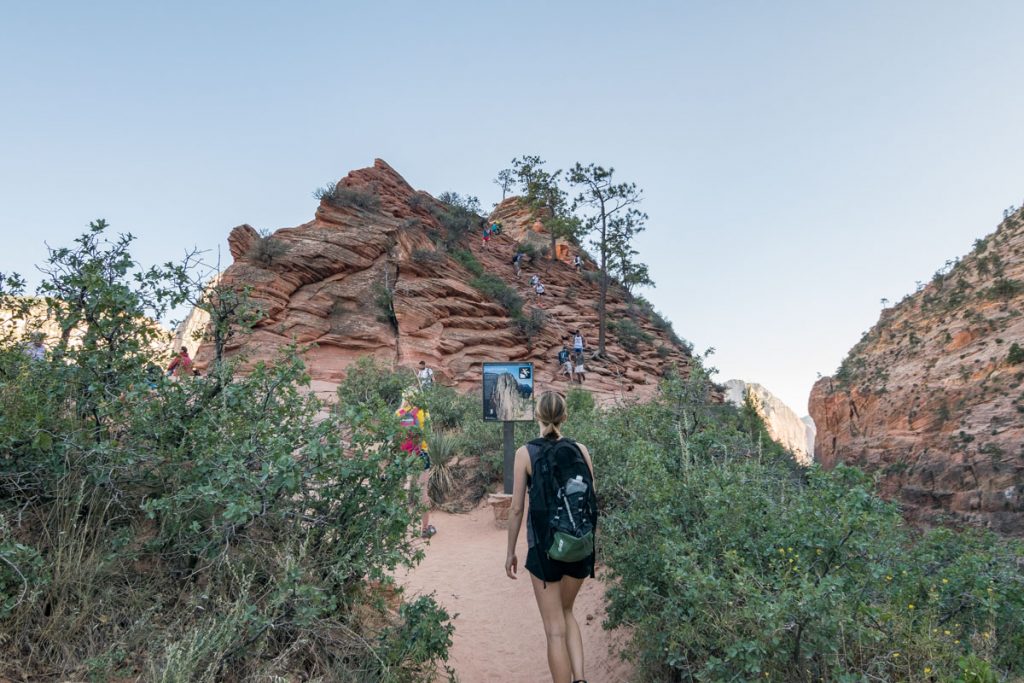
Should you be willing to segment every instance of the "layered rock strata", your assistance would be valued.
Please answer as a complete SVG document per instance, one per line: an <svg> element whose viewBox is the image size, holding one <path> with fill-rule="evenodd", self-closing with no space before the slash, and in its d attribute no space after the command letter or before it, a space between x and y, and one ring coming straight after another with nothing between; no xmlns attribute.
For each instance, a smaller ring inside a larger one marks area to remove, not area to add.
<svg viewBox="0 0 1024 683"><path fill-rule="evenodd" d="M352 172L338 184L338 199L323 198L312 221L263 236L248 224L233 229L228 239L234 262L222 275L222 285L247 290L266 315L251 334L234 338L226 353L244 353L248 363L275 358L282 346L297 343L319 388L328 390L343 378L347 366L360 356L371 355L387 363L413 367L422 359L434 370L436 380L466 391L480 391L482 361L532 361L535 365L535 391L568 387L568 379L558 375L556 356L562 337L578 327L590 343L597 342L597 285L593 273L578 273L565 262L541 260L526 263L518 280L510 262L518 239L535 230L536 216L514 200L505 200L499 211L504 230L485 247L477 233L466 234L453 249L440 246L449 234L437 217L444 207L431 196L415 190L384 161L377 160L373 167ZM589 359L585 385L601 402L652 396L659 378L673 365L686 374L692 361L689 352L620 289L613 287L608 302L609 320L632 319L643 338L635 351L627 351L613 332L609 333L606 359ZM499 279L526 301L520 318L492 297L468 258L455 259L457 251L469 252L485 274ZM542 279L547 294L535 301L527 279L536 272ZM209 342L198 350L197 365L202 368L212 357Z"/></svg>
<svg viewBox="0 0 1024 683"><path fill-rule="evenodd" d="M994 233L976 242L972 253L941 268L929 283L882 313L880 320L851 351L834 377L821 378L812 390L808 407L817 427L815 457L827 467L843 461L881 474L881 493L901 503L910 518L927 523L945 521L976 523L1009 534L1024 535L1024 350L1024 215L1020 210L1003 221Z"/></svg>

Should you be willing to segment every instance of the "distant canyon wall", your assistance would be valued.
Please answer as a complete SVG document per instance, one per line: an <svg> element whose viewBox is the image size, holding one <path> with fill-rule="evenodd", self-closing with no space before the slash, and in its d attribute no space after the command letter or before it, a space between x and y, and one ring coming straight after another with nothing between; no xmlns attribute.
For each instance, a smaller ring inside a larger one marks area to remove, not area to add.
<svg viewBox="0 0 1024 683"><path fill-rule="evenodd" d="M754 408L764 421L770 436L793 454L796 461L803 465L809 465L813 460L814 434L814 422L808 418L801 418L786 404L760 384L746 382L736 379L725 382L725 400L738 406L742 406L749 396Z"/></svg>

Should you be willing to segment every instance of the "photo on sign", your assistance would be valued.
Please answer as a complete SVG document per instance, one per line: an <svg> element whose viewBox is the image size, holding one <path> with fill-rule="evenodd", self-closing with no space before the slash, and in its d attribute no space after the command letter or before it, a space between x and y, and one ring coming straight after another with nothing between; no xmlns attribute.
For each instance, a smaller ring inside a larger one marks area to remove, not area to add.
<svg viewBox="0 0 1024 683"><path fill-rule="evenodd" d="M483 363L483 420L488 421L534 421L533 383L533 363Z"/></svg>

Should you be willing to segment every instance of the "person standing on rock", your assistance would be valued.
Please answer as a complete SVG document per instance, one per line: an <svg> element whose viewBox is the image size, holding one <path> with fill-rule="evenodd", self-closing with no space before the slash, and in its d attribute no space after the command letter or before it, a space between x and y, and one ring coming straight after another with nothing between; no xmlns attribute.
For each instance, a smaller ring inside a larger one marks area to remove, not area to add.
<svg viewBox="0 0 1024 683"><path fill-rule="evenodd" d="M400 426L406 430L404 439L401 445L401 450L408 454L414 453L419 456L423 466L423 470L418 476L418 484L420 488L420 501L424 508L423 516L421 522L421 537L428 539L438 532L430 523L430 504L428 487L430 474L431 463L428 451L428 445L425 439L426 423L430 416L426 411L411 404L408 389L402 396L402 404L396 412Z"/></svg>
<svg viewBox="0 0 1024 683"><path fill-rule="evenodd" d="M583 263L580 254L574 256L573 264L575 269L577 273L582 273Z"/></svg>
<svg viewBox="0 0 1024 683"><path fill-rule="evenodd" d="M418 383L421 390L429 389L432 386L434 373L432 369L427 366L425 362L421 360L418 365L417 378Z"/></svg>
<svg viewBox="0 0 1024 683"><path fill-rule="evenodd" d="M518 563L516 548L524 511L526 494L530 492L531 504L527 524L528 551L525 566L530 575L534 594L543 622L547 643L547 657L553 683L585 683L583 642L579 626L573 613L574 602L585 579L594 577L595 557L592 544L588 555L577 561L560 561L551 557L554 552L540 547L545 541L542 532L545 520L534 519L535 494L545 485L543 477L554 477L550 459L563 465L566 457L573 458L576 466L589 470L589 500L594 500L593 507L588 507L596 527L596 500L593 496L593 467L588 448L562 436L562 427L568 418L565 398L559 393L548 391L539 396L536 412L541 438L519 448L515 454L513 491L508 520L508 538L505 568L508 578L517 579ZM566 482L558 491L568 491L570 482Z"/></svg>
<svg viewBox="0 0 1024 683"><path fill-rule="evenodd" d="M482 245L485 248L487 248L492 231L492 227L490 223L485 223L483 228Z"/></svg>
<svg viewBox="0 0 1024 683"><path fill-rule="evenodd" d="M536 284L534 286L534 302L538 307L543 308L540 298L545 294L545 288L538 277Z"/></svg>

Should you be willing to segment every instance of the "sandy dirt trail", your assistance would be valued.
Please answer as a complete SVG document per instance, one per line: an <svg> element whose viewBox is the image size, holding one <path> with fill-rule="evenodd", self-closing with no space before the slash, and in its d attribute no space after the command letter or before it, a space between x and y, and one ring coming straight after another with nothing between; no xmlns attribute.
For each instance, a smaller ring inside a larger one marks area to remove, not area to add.
<svg viewBox="0 0 1024 683"><path fill-rule="evenodd" d="M519 578L513 581L505 576L504 566L507 531L496 528L491 508L481 507L467 514L432 513L431 521L439 531L424 547L426 557L418 567L396 578L413 595L435 592L437 601L452 614L457 614L450 664L458 674L461 683L544 683L551 680L546 661L546 643L528 572L522 567L527 552L525 528L521 531L517 553L520 565ZM627 683L632 670L617 656L624 636L620 633L609 633L600 627L604 617L603 586L599 580L587 580L578 596L574 611L583 635L586 673L589 683Z"/></svg>

